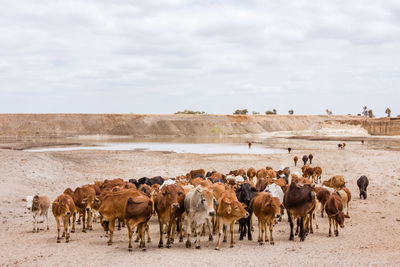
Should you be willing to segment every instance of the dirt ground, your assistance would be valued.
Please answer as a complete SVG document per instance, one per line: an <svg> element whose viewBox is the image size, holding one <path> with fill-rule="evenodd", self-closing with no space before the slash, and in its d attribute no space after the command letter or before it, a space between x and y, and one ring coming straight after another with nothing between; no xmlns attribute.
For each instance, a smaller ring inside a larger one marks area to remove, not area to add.
<svg viewBox="0 0 400 267"><path fill-rule="evenodd" d="M130 151L102 151L98 150L53 152L34 152L0 150L0 265L5 266L97 266L102 265L135 266L142 265L185 266L255 266L270 265L353 266L357 265L400 266L400 152L371 149L368 145L362 145L358 142L348 142L345 151L337 151L336 142L290 140L290 144L295 150L290 154L258 155L223 154L204 155L196 154L181 154L162 152ZM95 223L93 232L81 233L81 226L77 227L78 231L71 235L70 243L56 243L56 230L55 221L50 211L50 230L32 234L32 217L22 200L26 195L43 194L48 195L52 201L68 187L75 187L98 180L109 178L121 177L125 179L157 176L170 177L186 173L192 169L216 170L226 173L231 169L270 166L276 169L282 166L290 166L292 171L301 171L298 167L293 166L292 156L314 153L313 165L321 166L323 170L323 180L337 174L343 174L353 195L350 205L350 219L346 219L344 229L339 229L340 235L336 237L328 237L328 220L317 215L318 228L301 243L297 236L294 241L288 241L290 230L286 217L274 228L275 245L260 245L256 242L258 231L256 220L253 241L239 241L235 230L236 247L230 249L228 243L222 243L220 251L214 250L216 239L210 243L207 237L202 237L200 251L194 248L186 249L184 243L175 242L170 249L157 247L159 235L156 215L151 220L151 232L152 242L147 244L147 252L139 251L137 242L132 253L128 251L128 239L126 227L116 233L113 246L107 246L107 238L99 223ZM356 180L362 175L368 176L370 182L367 200L360 200Z"/></svg>

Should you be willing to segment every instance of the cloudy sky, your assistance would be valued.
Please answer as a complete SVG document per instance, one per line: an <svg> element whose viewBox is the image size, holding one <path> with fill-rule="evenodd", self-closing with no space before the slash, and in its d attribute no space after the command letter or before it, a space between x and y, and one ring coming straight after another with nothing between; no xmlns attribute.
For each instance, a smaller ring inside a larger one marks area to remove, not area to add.
<svg viewBox="0 0 400 267"><path fill-rule="evenodd" d="M0 11L0 113L64 112L105 113L173 113L179 110L189 109L218 114L229 114L238 109L262 112L274 108L282 115L291 109L297 114L324 114L327 107L335 114L360 113L363 105L367 105L378 116L384 116L385 108L390 107L394 116L400 113L400 1L354 0L350 1L296 0L265 1L239 0L226 1L210 0L193 1L169 0L129 0L110 1L2 0Z"/></svg>

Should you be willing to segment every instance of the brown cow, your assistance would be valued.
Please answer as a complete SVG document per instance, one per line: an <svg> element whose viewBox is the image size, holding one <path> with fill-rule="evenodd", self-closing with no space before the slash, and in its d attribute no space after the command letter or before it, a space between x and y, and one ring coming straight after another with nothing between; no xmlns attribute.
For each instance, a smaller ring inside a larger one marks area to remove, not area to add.
<svg viewBox="0 0 400 267"><path fill-rule="evenodd" d="M39 216L42 216L43 220L43 224L44 222L44 218L46 217L47 226L47 230L49 230L48 214L48 210L50 206L50 199L46 196L40 196L36 195L33 197L31 209L34 221L33 224L33 232L39 232L39 228L38 224Z"/></svg>
<svg viewBox="0 0 400 267"><path fill-rule="evenodd" d="M348 188L343 188L343 189L339 191L335 191L336 194L338 194L342 201L344 207L346 207L346 212L345 216L346 218L350 218L349 213L349 203L351 199L351 193Z"/></svg>
<svg viewBox="0 0 400 267"><path fill-rule="evenodd" d="M266 169L267 177L271 179L276 178L277 178L277 174L274 170L270 169L268 169L267 171Z"/></svg>
<svg viewBox="0 0 400 267"><path fill-rule="evenodd" d="M301 169L303 174L303 177L308 178L310 178L312 176L313 172L313 168L308 165L303 165Z"/></svg>
<svg viewBox="0 0 400 267"><path fill-rule="evenodd" d="M268 225L270 232L270 237L269 241L272 246L274 243L272 232L273 232L274 220L280 213L280 206L281 204L278 197L272 197L270 193L264 192L259 192L250 205L252 205L254 213L258 217L259 232L258 241L261 246L263 241L268 242L267 225ZM265 239L263 238L265 231Z"/></svg>
<svg viewBox="0 0 400 267"><path fill-rule="evenodd" d="M323 218L324 209L325 205L328 200L330 196L330 191L322 187L316 187L315 190L318 201L321 203L321 217Z"/></svg>
<svg viewBox="0 0 400 267"><path fill-rule="evenodd" d="M180 242L183 242L182 227L182 216L184 212L184 203L185 195L184 190L181 186L174 184L169 184L171 185L166 185L160 188L160 192L155 196L155 200L154 204L158 217L160 233L160 239L158 247L161 248L163 247L163 242L164 224L167 228L167 240L166 247L169 248L173 242L175 232L174 230L177 220L178 220L180 227L179 231L180 233Z"/></svg>
<svg viewBox="0 0 400 267"><path fill-rule="evenodd" d="M265 178L259 178L258 177L257 182L255 187L258 192L260 192L264 191L265 188L268 184L268 180Z"/></svg>
<svg viewBox="0 0 400 267"><path fill-rule="evenodd" d="M283 204L286 209L288 214L291 231L289 240L294 240L293 229L293 220L297 218L297 225L300 226L300 234L299 232L300 241L304 241L306 236L306 232L304 228L305 219L308 214L309 210L313 207L313 202L315 197L314 188L311 184L299 184L299 185L292 181L284 196Z"/></svg>
<svg viewBox="0 0 400 267"><path fill-rule="evenodd" d="M196 170L191 170L188 174L188 178L193 179L194 177L195 179L197 175L201 175L201 176L205 177L205 170L203 169L198 169Z"/></svg>
<svg viewBox="0 0 400 267"><path fill-rule="evenodd" d="M341 199L338 194L334 193L333 192L328 200L325 205L325 210L329 218L329 238L332 234L331 229L332 224L334 224L334 231L336 236L340 235L339 234L338 227L339 224L341 228L344 228L344 219L345 217L343 213L343 204Z"/></svg>
<svg viewBox="0 0 400 267"><path fill-rule="evenodd" d="M95 190L92 187L88 186L83 186L75 189L73 193L73 197L74 203L78 213L79 213L79 216L82 216L82 232L86 232L86 228L90 230L93 230L92 225L92 206L94 206L96 202L99 203L99 199L96 196Z"/></svg>
<svg viewBox="0 0 400 267"><path fill-rule="evenodd" d="M340 190L345 187L345 181L343 176L339 175L335 175L328 180L323 182L322 185L325 186L333 188L336 190Z"/></svg>
<svg viewBox="0 0 400 267"><path fill-rule="evenodd" d="M267 177L267 173L265 169L263 168L259 169L256 173L257 180L258 179L265 178Z"/></svg>
<svg viewBox="0 0 400 267"><path fill-rule="evenodd" d="M297 166L298 158L297 156L293 156L295 157L293 158L295 166Z"/></svg>
<svg viewBox="0 0 400 267"><path fill-rule="evenodd" d="M322 172L322 168L318 166L314 167L312 172L312 176L314 183L318 183L318 179L320 183L322 182L321 178Z"/></svg>
<svg viewBox="0 0 400 267"><path fill-rule="evenodd" d="M131 241L134 228L137 227L138 231L138 239L140 239L139 247L144 251L146 250L145 245L145 240L144 231L151 216L152 215L153 203L147 195L143 194L141 195L137 195L133 197L129 197L126 204L125 211L125 215L126 223L128 230L129 243L128 247L128 251L132 251L132 245Z"/></svg>
<svg viewBox="0 0 400 267"><path fill-rule="evenodd" d="M246 173L244 169L239 169L231 171L230 171L228 175L239 176L239 175L244 177L245 175L246 177Z"/></svg>
<svg viewBox="0 0 400 267"><path fill-rule="evenodd" d="M115 223L115 219L125 220L125 213L126 205L128 198L132 197L133 198L139 195L145 195L142 192L134 189L125 189L116 192L112 192L106 193L104 197L101 205L99 211L101 218L101 224L106 232L108 231L110 232L110 236L108 241L108 245L112 245L113 241L113 236Z"/></svg>
<svg viewBox="0 0 400 267"><path fill-rule="evenodd" d="M62 220L62 223L64 228L62 236L63 238L65 235L65 239L67 243L69 242L70 234L68 231L69 222L71 217L72 217L72 226L71 233L75 232L75 211L76 213L74 202L72 198L68 195L67 194L63 194L59 196L58 196L56 200L53 202L52 207L52 211L56 221L57 225L57 230L58 234L57 239L57 243L60 243L61 239L60 234L60 220Z"/></svg>
<svg viewBox="0 0 400 267"><path fill-rule="evenodd" d="M244 208L242 204L238 201L234 191L232 189L228 189L228 190L224 192L218 201L217 217L218 223L217 221L218 229L218 239L217 244L215 249L218 250L220 249L220 241L223 229L224 231L224 242L227 236L226 233L228 224L230 226L231 238L231 242L230 247L234 246L233 234L234 230L234 225L235 221L241 218L245 218L249 216L249 214Z"/></svg>
<svg viewBox="0 0 400 267"><path fill-rule="evenodd" d="M252 181L254 177L255 177L257 172L256 171L253 167L250 167L247 171L247 176L250 181Z"/></svg>

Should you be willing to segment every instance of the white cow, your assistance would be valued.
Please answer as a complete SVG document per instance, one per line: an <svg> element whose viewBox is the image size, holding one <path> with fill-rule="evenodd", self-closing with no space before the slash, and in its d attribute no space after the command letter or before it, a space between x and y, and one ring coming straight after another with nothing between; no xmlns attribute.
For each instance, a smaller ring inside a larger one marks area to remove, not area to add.
<svg viewBox="0 0 400 267"><path fill-rule="evenodd" d="M283 191L280 186L279 186L274 183L271 183L273 184L269 184L265 189L264 192L268 192L273 196L271 197L275 197L279 198L280 202L283 203L283 199L284 195Z"/></svg>
<svg viewBox="0 0 400 267"><path fill-rule="evenodd" d="M212 236L211 229L210 225L211 217L216 214L214 207L214 202L216 202L213 196L212 190L209 189L200 185L189 191L185 198L184 203L185 211L187 216L186 223L186 232L187 236L186 247L189 248L191 247L190 235L192 232L192 226L196 232L197 236L196 241L196 248L199 249L200 247L200 237L204 226L207 222L209 233L209 240L212 240Z"/></svg>

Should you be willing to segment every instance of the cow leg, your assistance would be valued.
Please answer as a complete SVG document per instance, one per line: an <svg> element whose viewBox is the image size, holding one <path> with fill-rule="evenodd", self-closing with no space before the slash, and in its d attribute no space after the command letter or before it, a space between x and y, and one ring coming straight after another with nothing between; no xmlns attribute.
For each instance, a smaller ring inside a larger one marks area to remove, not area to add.
<svg viewBox="0 0 400 267"><path fill-rule="evenodd" d="M146 251L144 239L144 227L143 229L144 224L142 223L138 225L138 234L140 238L140 241L139 248L142 248L143 251Z"/></svg>
<svg viewBox="0 0 400 267"><path fill-rule="evenodd" d="M57 229L57 234L58 232L57 239L57 243L60 243L61 238L60 237L60 222L58 217L54 218L56 219Z"/></svg>
<svg viewBox="0 0 400 267"><path fill-rule="evenodd" d="M120 219L116 219L118 220L118 231L121 230L121 220Z"/></svg>
<svg viewBox="0 0 400 267"><path fill-rule="evenodd" d="M35 233L36 231L36 216L33 212L33 228L32 232Z"/></svg>
<svg viewBox="0 0 400 267"><path fill-rule="evenodd" d="M47 225L46 229L49 230L49 223L48 212L47 210L45 214L46 216L46 225Z"/></svg>
<svg viewBox="0 0 400 267"><path fill-rule="evenodd" d="M243 219L239 219L239 229L240 235L239 240L243 240L244 234L245 236L244 225L244 219L242 218Z"/></svg>
<svg viewBox="0 0 400 267"><path fill-rule="evenodd" d="M74 233L75 231L75 221L76 213L75 211L72 215L72 226L71 233Z"/></svg>
<svg viewBox="0 0 400 267"><path fill-rule="evenodd" d="M314 214L310 214L309 223L309 231L312 235L314 233L313 230L312 221L313 223L313 215L315 218Z"/></svg>
<svg viewBox="0 0 400 267"><path fill-rule="evenodd" d="M235 243L234 240L234 220L230 225L231 241L230 247L233 248Z"/></svg>
<svg viewBox="0 0 400 267"><path fill-rule="evenodd" d="M227 242L227 225L223 224L223 228L222 226L224 235L223 242Z"/></svg>
<svg viewBox="0 0 400 267"><path fill-rule="evenodd" d="M220 241L222 233L222 228L219 221L218 220L217 218L218 233L218 237L217 244L215 248L217 250L221 249L220 248Z"/></svg>
<svg viewBox="0 0 400 267"><path fill-rule="evenodd" d="M254 231L253 220L253 214L252 214L248 217L250 217L250 221L251 231Z"/></svg>
<svg viewBox="0 0 400 267"><path fill-rule="evenodd" d="M274 225L271 221L269 224L270 236L270 244L273 245L274 245L273 233L273 229Z"/></svg>
<svg viewBox="0 0 400 267"><path fill-rule="evenodd" d="M332 236L331 229L332 221L330 217L328 218L329 222L329 231L328 236L331 237Z"/></svg>
<svg viewBox="0 0 400 267"><path fill-rule="evenodd" d="M190 248L191 246L190 236L192 232L192 222L190 217L189 219L189 215L186 221L186 236L187 234L186 248Z"/></svg>
<svg viewBox="0 0 400 267"><path fill-rule="evenodd" d="M204 236L206 232L206 226L207 225L203 224L201 234L201 236Z"/></svg>
<svg viewBox="0 0 400 267"><path fill-rule="evenodd" d="M265 240L264 238L266 244L269 240L268 238L267 225L268 225L266 221L264 222L263 223L263 232L265 235Z"/></svg>
<svg viewBox="0 0 400 267"><path fill-rule="evenodd" d="M259 245L263 245L263 241L262 236L263 236L262 229L262 223L260 219L258 219L258 224L259 232L258 239Z"/></svg>
<svg viewBox="0 0 400 267"><path fill-rule="evenodd" d="M87 227L89 230L93 230L92 225L92 213L91 211L87 211L88 215L87 222Z"/></svg>
<svg viewBox="0 0 400 267"><path fill-rule="evenodd" d="M289 240L294 240L293 229L294 225L293 224L293 218L292 218L290 213L288 212L287 211L288 217L288 218L290 225L291 230Z"/></svg>
<svg viewBox="0 0 400 267"><path fill-rule="evenodd" d="M323 213L324 215L324 205L325 207L324 203L321 203L321 218L325 217L324 216Z"/></svg>
<svg viewBox="0 0 400 267"><path fill-rule="evenodd" d="M64 223L63 221L64 227L64 228L66 243L70 242L69 241L69 236L68 227L69 221L69 217L66 217L65 215L64 219Z"/></svg>
<svg viewBox="0 0 400 267"><path fill-rule="evenodd" d="M318 229L319 229L318 223L317 222L317 218L316 220L317 216L316 216L313 218L315 222L315 228ZM314 212L314 214L315 214L315 213Z"/></svg>
<svg viewBox="0 0 400 267"><path fill-rule="evenodd" d="M160 238L158 247L161 248L163 247L163 235L164 229L163 224L159 219L159 224Z"/></svg>
<svg viewBox="0 0 400 267"><path fill-rule="evenodd" d="M150 243L151 241L151 239L149 231L149 221L148 223L147 221L145 230L147 233L148 238L147 242Z"/></svg>
<svg viewBox="0 0 400 267"><path fill-rule="evenodd" d="M133 232L131 228L129 221L127 224L128 234L129 241L128 246L128 251L131 252L132 250L132 238Z"/></svg>
<svg viewBox="0 0 400 267"><path fill-rule="evenodd" d="M248 240L252 241L250 240L252 240L251 227L251 219L249 218L244 219L247 221L247 226L248 236Z"/></svg>
<svg viewBox="0 0 400 267"><path fill-rule="evenodd" d="M140 239L138 227L136 227L136 231L137 235L135 241L134 240L135 243L139 242Z"/></svg>
<svg viewBox="0 0 400 267"><path fill-rule="evenodd" d="M304 217L300 217L300 231L299 238L300 236L300 241L304 241L305 240L305 236L304 221Z"/></svg>
<svg viewBox="0 0 400 267"><path fill-rule="evenodd" d="M299 233L299 228L300 220L298 219L297 218L296 223L297 223L295 235L298 235Z"/></svg>
<svg viewBox="0 0 400 267"><path fill-rule="evenodd" d="M211 230L210 219L208 218L205 220L207 221L207 225L209 233L209 241L213 241L212 228Z"/></svg>
<svg viewBox="0 0 400 267"><path fill-rule="evenodd" d="M183 242L183 215L182 215L178 218L180 227L179 230L179 242Z"/></svg>
<svg viewBox="0 0 400 267"><path fill-rule="evenodd" d="M109 238L108 245L112 245L113 241L113 236L115 224L115 218L109 218L109 228L110 236Z"/></svg>
<svg viewBox="0 0 400 267"><path fill-rule="evenodd" d="M336 221L335 219L335 236L338 236L339 234L338 227L339 227L337 222Z"/></svg>
<svg viewBox="0 0 400 267"><path fill-rule="evenodd" d="M171 243L172 243L173 243L173 239L172 242L171 241L171 233L172 229L175 224L175 220L173 219L168 222L167 235L167 242L166 247L169 248L171 247Z"/></svg>
<svg viewBox="0 0 400 267"><path fill-rule="evenodd" d="M86 226L85 228L86 220L86 212L87 211L83 210L82 219L82 225L83 229L82 227L82 232L85 232L86 234Z"/></svg>
<svg viewBox="0 0 400 267"><path fill-rule="evenodd" d="M203 224L199 224L195 227L197 228L197 232L198 234L197 233L196 244L196 249L200 249L200 237L203 230L204 230L205 225L203 222Z"/></svg>

